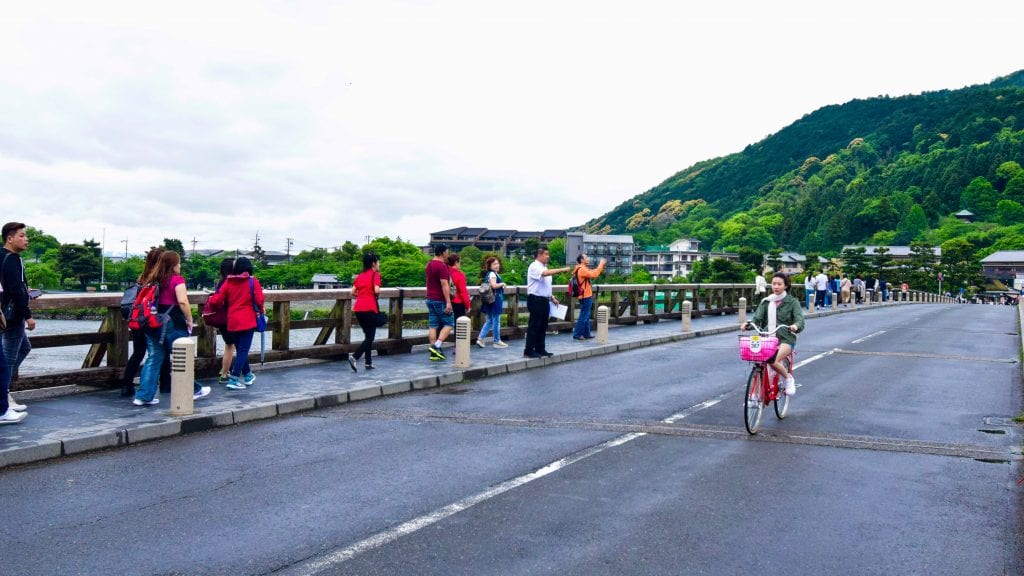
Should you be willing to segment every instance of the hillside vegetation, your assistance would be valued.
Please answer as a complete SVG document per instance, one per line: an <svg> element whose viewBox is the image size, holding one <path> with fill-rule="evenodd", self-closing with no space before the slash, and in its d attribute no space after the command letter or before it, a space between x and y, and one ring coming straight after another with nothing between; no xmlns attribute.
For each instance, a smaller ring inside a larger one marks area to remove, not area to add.
<svg viewBox="0 0 1024 576"><path fill-rule="evenodd" d="M975 259L999 249L1024 249L1024 75L1023 70L984 85L899 97L879 97L823 107L738 153L697 163L585 225L588 231L598 233L631 233L640 245L665 244L683 236L702 240L702 247L728 251L755 250L764 253L779 249L837 255L844 244L909 244L914 241L937 245L952 239L969 242ZM977 215L977 223L967 225L950 216L964 207Z"/></svg>

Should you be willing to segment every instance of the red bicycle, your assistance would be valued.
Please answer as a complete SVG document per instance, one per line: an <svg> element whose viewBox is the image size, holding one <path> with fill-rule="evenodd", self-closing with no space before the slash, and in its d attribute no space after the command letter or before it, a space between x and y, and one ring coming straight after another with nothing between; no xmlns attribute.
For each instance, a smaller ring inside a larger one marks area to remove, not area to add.
<svg viewBox="0 0 1024 576"><path fill-rule="evenodd" d="M780 376L771 366L778 349L778 338L773 334L780 329L789 329L786 325L780 326L774 331L765 331L750 322L756 334L747 336L741 334L739 338L741 358L753 364L745 387L744 406L744 423L749 434L756 434L759 428L764 408L769 403L773 403L776 416L780 420L785 418L788 410L789 398L779 386ZM783 361L786 368L792 375L795 351Z"/></svg>

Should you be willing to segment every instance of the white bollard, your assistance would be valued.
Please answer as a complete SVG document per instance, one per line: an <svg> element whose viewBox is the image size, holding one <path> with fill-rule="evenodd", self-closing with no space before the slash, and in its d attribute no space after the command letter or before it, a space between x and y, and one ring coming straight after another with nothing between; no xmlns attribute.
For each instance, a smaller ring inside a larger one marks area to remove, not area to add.
<svg viewBox="0 0 1024 576"><path fill-rule="evenodd" d="M609 307L602 305L598 307L596 317L596 343L601 344L608 344L609 313Z"/></svg>
<svg viewBox="0 0 1024 576"><path fill-rule="evenodd" d="M816 299L812 295L812 297L809 302L808 312L810 313L814 313L815 311Z"/></svg>
<svg viewBox="0 0 1024 576"><path fill-rule="evenodd" d="M171 389L170 408L168 412L169 416L187 416L194 413L194 376L195 344L190 338L182 337L174 341L171 359Z"/></svg>
<svg viewBox="0 0 1024 576"><path fill-rule="evenodd" d="M739 300L739 306L738 304L739 312L739 322L741 326L746 323L747 309L747 301L745 297L741 297Z"/></svg>
<svg viewBox="0 0 1024 576"><path fill-rule="evenodd" d="M839 293L833 292L831 293L832 297L832 309L837 311L838 307L838 301Z"/></svg>
<svg viewBox="0 0 1024 576"><path fill-rule="evenodd" d="M458 368L468 368L470 365L470 352L471 348L470 335L470 318L467 316L461 316L456 319L455 334L455 355L454 366Z"/></svg>
<svg viewBox="0 0 1024 576"><path fill-rule="evenodd" d="M690 332L691 330L692 302L687 300L683 302L681 306L682 314L682 332Z"/></svg>

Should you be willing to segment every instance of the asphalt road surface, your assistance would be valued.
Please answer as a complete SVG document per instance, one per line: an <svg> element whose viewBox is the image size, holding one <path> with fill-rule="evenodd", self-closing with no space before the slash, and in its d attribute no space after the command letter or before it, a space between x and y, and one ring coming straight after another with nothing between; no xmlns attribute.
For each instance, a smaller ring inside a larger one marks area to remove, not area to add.
<svg viewBox="0 0 1024 576"><path fill-rule="evenodd" d="M799 389L785 421L766 410L760 435L749 437L742 424L742 390L749 367L738 358L735 333L640 349L425 391L0 471L0 574L319 574L406 575L851 574L1022 575L1020 432L1009 420L1021 412L1020 338L1014 307L922 305L879 309L812 320L797 344Z"/></svg>

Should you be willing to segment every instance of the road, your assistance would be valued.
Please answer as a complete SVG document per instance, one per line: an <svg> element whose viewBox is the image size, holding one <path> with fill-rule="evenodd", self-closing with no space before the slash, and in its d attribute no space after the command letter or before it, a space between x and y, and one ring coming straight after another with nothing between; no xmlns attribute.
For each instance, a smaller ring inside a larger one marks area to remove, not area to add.
<svg viewBox="0 0 1024 576"><path fill-rule="evenodd" d="M1020 340L1015 309L1009 307L921 305L873 310L812 320L798 342L797 394L784 421L767 410L760 435L750 438L743 429L741 401L747 366L738 359L735 333L646 348L435 389L1 471L0 483L0 574L467 574L870 574L1023 574L1019 429L1006 421L1021 412Z"/></svg>

